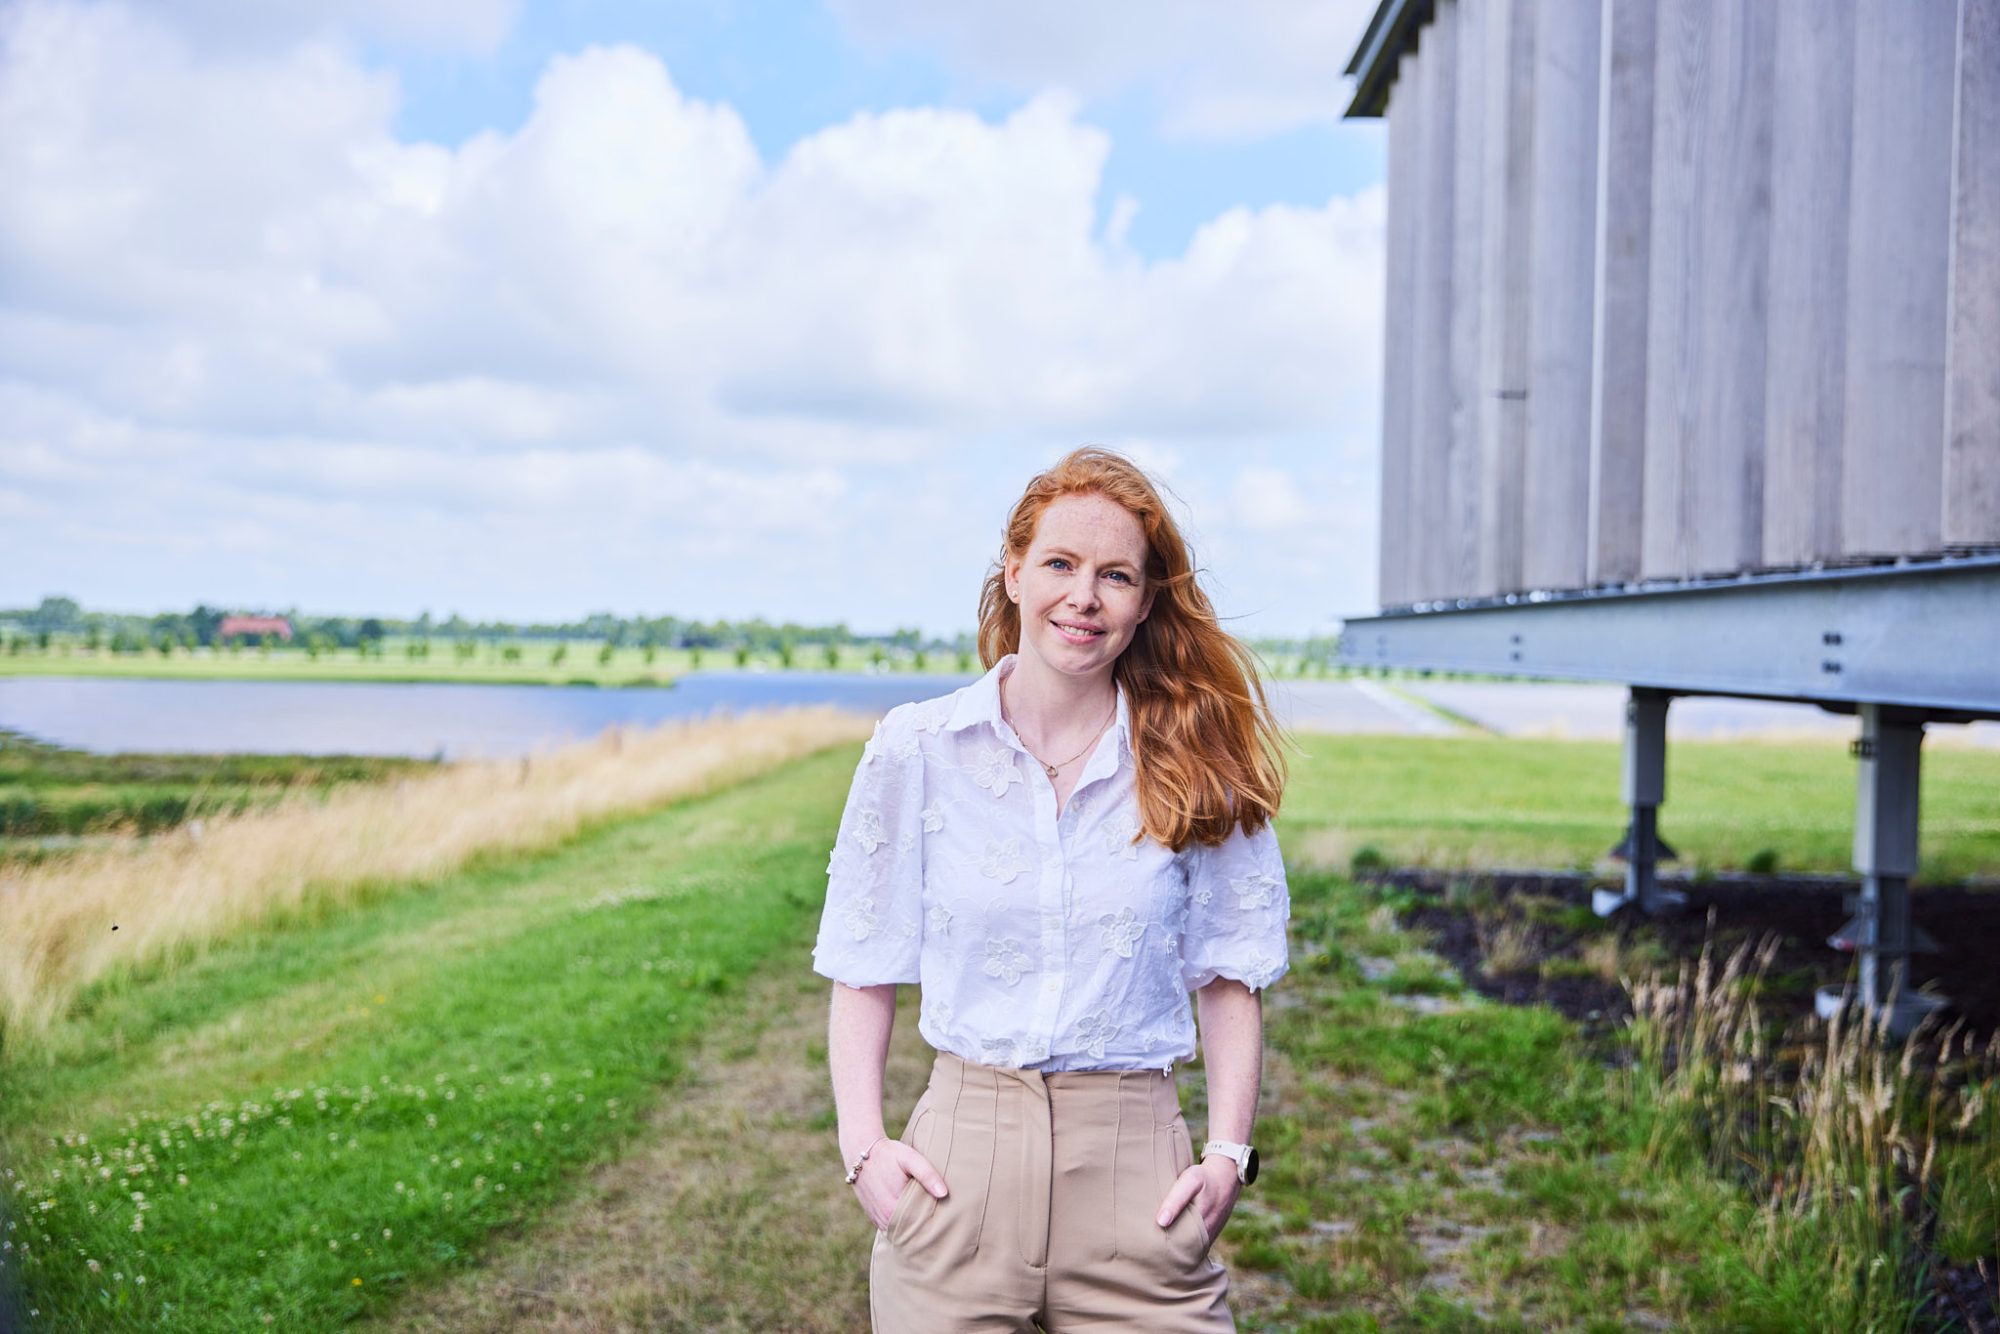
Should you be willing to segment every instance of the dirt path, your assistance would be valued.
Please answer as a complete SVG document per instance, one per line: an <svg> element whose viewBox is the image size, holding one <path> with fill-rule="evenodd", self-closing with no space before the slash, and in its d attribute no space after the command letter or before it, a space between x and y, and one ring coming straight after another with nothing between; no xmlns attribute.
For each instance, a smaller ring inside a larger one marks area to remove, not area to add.
<svg viewBox="0 0 2000 1334"><path fill-rule="evenodd" d="M789 959L749 980L728 1026L713 1031L685 1080L653 1114L626 1155L590 1173L570 1200L528 1233L499 1241L479 1268L438 1287L412 1294L382 1325L393 1329L585 1331L626 1330L850 1331L867 1328L866 1262L873 1230L842 1183L824 1049L829 985ZM928 1074L929 1052L916 1033L915 988L907 988L893 1038L886 1083L890 1108L912 1106Z"/></svg>

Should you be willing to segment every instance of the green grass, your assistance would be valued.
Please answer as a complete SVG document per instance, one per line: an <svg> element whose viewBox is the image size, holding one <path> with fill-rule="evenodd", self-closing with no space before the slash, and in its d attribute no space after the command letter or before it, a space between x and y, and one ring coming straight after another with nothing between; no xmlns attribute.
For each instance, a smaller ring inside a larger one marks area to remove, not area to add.
<svg viewBox="0 0 2000 1334"><path fill-rule="evenodd" d="M1306 831L1309 837L1286 846L1288 854L1346 868L1355 852L1371 849L1388 865L1593 868L1621 834L1629 814L1619 801L1619 749L1616 743L1470 737L1430 738L1306 734L1296 738L1307 758L1293 757L1294 776L1280 818L1285 832ZM1765 856L1792 872L1851 872L1855 770L1843 749L1830 745L1681 742L1668 749L1667 798L1660 815L1661 831L1682 855L1682 871L1740 869ZM2000 875L2000 752L1942 749L1926 753L1921 801L1920 879L1937 884Z"/></svg>
<svg viewBox="0 0 2000 1334"><path fill-rule="evenodd" d="M325 1328L365 1314L392 1316L398 1292L474 1262L496 1233L530 1230L584 1169L621 1153L645 1109L665 1096L740 976L761 967L804 971L830 841L856 752L844 746L720 794L595 828L542 855L482 860L444 884L230 940L169 968L94 989L51 1036L46 1063L0 1066L0 1144L15 1252L0 1252L47 1327ZM1690 1328L1793 1328L1823 1274L1808 1245L1784 1265L1752 1266L1752 1203L1691 1157L1656 1162L1623 1078L1553 1012L1481 1002L1396 922L1396 893L1358 886L1303 856L1334 834L1402 856L1503 847L1524 861L1588 861L1617 835L1615 749L1585 743L1309 737L1282 820L1294 896L1294 968L1267 1009L1275 1091L1258 1131L1266 1171L1224 1239L1233 1265L1281 1284L1253 1327L1278 1329L1608 1329L1643 1316ZM1738 849L1779 848L1785 865L1842 865L1852 770L1834 749L1681 746L1670 778L1671 838L1720 866ZM1928 865L1994 870L2000 756L1933 754L1925 791ZM1952 1163L1947 1245L1978 1252L1996 1211L1985 1161Z"/></svg>
<svg viewBox="0 0 2000 1334"><path fill-rule="evenodd" d="M802 950L853 750L843 747L718 795L600 828L544 855L480 865L431 892L388 897L361 910L239 940L167 976L92 993L58 1037L59 1063L5 1068L0 1127L15 1214L6 1235L28 1249L15 1265L29 1305L52 1327L323 1328L385 1306L405 1284L467 1262L487 1234L530 1217L581 1167L613 1152L641 1110L670 1086L685 1051L740 976L783 947Z"/></svg>

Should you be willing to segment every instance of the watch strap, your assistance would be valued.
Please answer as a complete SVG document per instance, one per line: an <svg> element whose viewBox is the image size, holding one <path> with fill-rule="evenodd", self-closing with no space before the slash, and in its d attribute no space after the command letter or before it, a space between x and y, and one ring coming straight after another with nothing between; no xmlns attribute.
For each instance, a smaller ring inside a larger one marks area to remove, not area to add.
<svg viewBox="0 0 2000 1334"><path fill-rule="evenodd" d="M1205 1144L1200 1157L1205 1160L1210 1154L1218 1153L1231 1159L1236 1165L1239 1182L1246 1182L1249 1162L1252 1149L1250 1145L1212 1139Z"/></svg>

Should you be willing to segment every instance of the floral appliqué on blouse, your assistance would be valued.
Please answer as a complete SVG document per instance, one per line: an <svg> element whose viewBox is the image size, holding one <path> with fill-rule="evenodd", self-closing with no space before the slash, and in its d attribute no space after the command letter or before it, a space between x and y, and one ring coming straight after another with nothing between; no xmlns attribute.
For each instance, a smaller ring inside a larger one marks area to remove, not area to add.
<svg viewBox="0 0 2000 1334"><path fill-rule="evenodd" d="M987 941L987 956L983 968L985 975L1001 980L1010 986L1016 985L1031 961L1018 940L1010 938L1002 938Z"/></svg>
<svg viewBox="0 0 2000 1334"><path fill-rule="evenodd" d="M1108 914L1100 917L1100 934L1104 947L1122 958L1133 958L1134 946L1146 929L1147 924L1137 920L1131 908L1127 907L1122 909L1115 915Z"/></svg>
<svg viewBox="0 0 2000 1334"><path fill-rule="evenodd" d="M1239 906L1246 910L1266 908L1272 904L1275 893L1280 886L1275 878L1266 874L1259 873L1231 882L1231 887L1239 896Z"/></svg>
<svg viewBox="0 0 2000 1334"><path fill-rule="evenodd" d="M1030 864L1022 854L1019 838L1010 838L1003 841L988 842L980 868L982 874L999 880L1004 884L1010 883L1018 876L1029 869Z"/></svg>
<svg viewBox="0 0 2000 1334"><path fill-rule="evenodd" d="M996 798L1005 796L1010 783L1023 781L1022 775L1014 763L1012 753L1005 745L986 748L974 764L972 779L978 787L989 790Z"/></svg>

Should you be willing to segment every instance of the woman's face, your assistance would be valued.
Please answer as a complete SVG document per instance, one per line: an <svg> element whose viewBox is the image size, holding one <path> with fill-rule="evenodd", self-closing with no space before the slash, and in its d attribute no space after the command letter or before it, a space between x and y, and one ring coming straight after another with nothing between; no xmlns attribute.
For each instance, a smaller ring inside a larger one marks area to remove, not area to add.
<svg viewBox="0 0 2000 1334"><path fill-rule="evenodd" d="M1005 572L1010 594L1017 594L1022 624L1021 650L1067 674L1088 675L1113 665L1151 609L1154 591L1145 585L1146 538L1138 520L1120 505L1098 494L1059 496L1044 510L1026 557L1007 560Z"/></svg>

